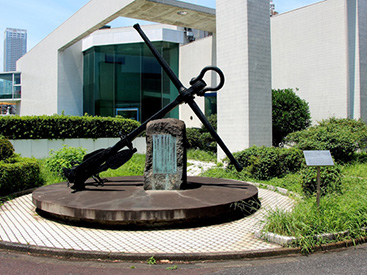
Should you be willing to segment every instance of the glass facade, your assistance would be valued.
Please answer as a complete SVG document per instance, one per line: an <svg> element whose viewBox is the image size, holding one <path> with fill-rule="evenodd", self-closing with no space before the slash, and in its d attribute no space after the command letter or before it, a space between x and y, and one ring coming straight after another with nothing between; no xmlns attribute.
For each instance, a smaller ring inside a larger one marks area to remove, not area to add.
<svg viewBox="0 0 367 275"><path fill-rule="evenodd" d="M83 91L84 113L101 116L113 116L120 115L126 118L130 118L144 122L152 115L176 98L178 94L177 90L163 71L158 62L144 43L132 43L127 44L100 46L96 46L84 52L84 70ZM153 42L154 45L168 63L177 76L178 74L179 50L179 45L175 43L163 42ZM166 117L178 118L179 114L178 108L174 108Z"/></svg>
<svg viewBox="0 0 367 275"><path fill-rule="evenodd" d="M206 117L208 117L212 115L217 114L217 94L216 92L208 93L209 92L205 93L205 113Z"/></svg>
<svg viewBox="0 0 367 275"><path fill-rule="evenodd" d="M21 78L20 73L0 73L0 100L3 99L20 99L21 95Z"/></svg>

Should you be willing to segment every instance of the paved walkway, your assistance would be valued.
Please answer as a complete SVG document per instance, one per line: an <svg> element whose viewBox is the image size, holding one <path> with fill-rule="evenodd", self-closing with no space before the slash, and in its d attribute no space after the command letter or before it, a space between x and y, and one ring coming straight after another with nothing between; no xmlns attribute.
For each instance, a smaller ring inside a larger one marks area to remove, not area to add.
<svg viewBox="0 0 367 275"><path fill-rule="evenodd" d="M19 197L5 203L0 208L0 241L13 244L30 245L37 248L70 250L75 251L90 251L95 253L106 252L110 253L143 254L159 255L192 254L214 254L278 249L280 246L255 238L252 232L261 228L264 215L269 208L291 209L293 201L286 196L267 190L259 189L259 197L262 203L261 209L251 216L236 221L218 225L186 229L140 231L106 230L79 227L62 224L45 219L37 214L31 200L31 194Z"/></svg>
<svg viewBox="0 0 367 275"><path fill-rule="evenodd" d="M290 210L293 206L294 201L288 197L269 190L259 189L259 198L262 204L261 209L251 216L235 221L222 224L197 228L162 230L155 229L142 231L120 230L107 230L79 227L63 224L43 218L36 213L31 194L25 195L4 203L0 208L0 243L10 247L33 248L39 251L51 253L55 251L65 251L78 253L83 252L96 256L108 253L115 253L134 257L138 255L170 256L185 255L200 255L204 256L236 254L237 253L273 251L283 247L255 238L253 232L262 228L262 222L267 211L276 208ZM188 168L188 176L195 176L216 165L215 164L189 160L191 164Z"/></svg>

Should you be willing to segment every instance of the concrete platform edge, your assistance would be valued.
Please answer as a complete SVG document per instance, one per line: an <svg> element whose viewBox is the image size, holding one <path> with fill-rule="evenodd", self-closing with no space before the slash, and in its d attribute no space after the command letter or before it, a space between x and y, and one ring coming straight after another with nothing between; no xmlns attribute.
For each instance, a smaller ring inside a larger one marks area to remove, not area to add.
<svg viewBox="0 0 367 275"><path fill-rule="evenodd" d="M153 256L157 260L186 261L226 260L235 260L261 258L288 256L301 255L303 251L298 247L292 248L292 247L277 249L242 251L207 253L194 253L190 254L182 253L171 253L167 254L163 253L154 254L140 253L113 253L93 251L83 251L59 249L20 244L0 241L0 249L18 252L28 253L36 255L56 257L72 258L84 260L92 260L96 259L109 261L110 260L135 261L145 261ZM367 242L367 237L354 240L341 241L334 243L325 244L312 248L313 252L323 252L350 247Z"/></svg>
<svg viewBox="0 0 367 275"><path fill-rule="evenodd" d="M287 248L263 250L243 251L204 253L194 253L190 254L182 253L158 253L154 254L140 253L125 253L90 251L69 250L43 247L0 241L0 249L18 252L28 253L36 255L81 259L91 260L95 259L108 260L142 261L145 261L153 256L158 260L187 261L221 260L229 260L271 257L292 255L301 253L300 248Z"/></svg>

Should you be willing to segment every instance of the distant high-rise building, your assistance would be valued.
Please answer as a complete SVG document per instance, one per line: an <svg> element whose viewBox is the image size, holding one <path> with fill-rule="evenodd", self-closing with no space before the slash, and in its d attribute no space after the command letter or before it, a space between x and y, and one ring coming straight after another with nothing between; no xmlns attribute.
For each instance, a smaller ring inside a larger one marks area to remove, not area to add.
<svg viewBox="0 0 367 275"><path fill-rule="evenodd" d="M15 71L16 69L16 61L21 57L27 52L27 30L21 29L7 28L4 33L4 72Z"/></svg>

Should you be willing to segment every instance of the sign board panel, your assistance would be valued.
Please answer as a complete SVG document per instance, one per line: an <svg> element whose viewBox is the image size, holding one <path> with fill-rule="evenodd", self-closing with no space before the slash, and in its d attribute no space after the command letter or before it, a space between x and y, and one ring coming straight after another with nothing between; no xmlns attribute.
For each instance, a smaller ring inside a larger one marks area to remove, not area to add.
<svg viewBox="0 0 367 275"><path fill-rule="evenodd" d="M155 134L151 137L153 137L153 174L175 174L177 171L177 158L176 137L169 135L159 134Z"/></svg>
<svg viewBox="0 0 367 275"><path fill-rule="evenodd" d="M306 159L306 165L309 166L333 166L334 164L329 150L305 150L307 151L303 151L305 159Z"/></svg>

